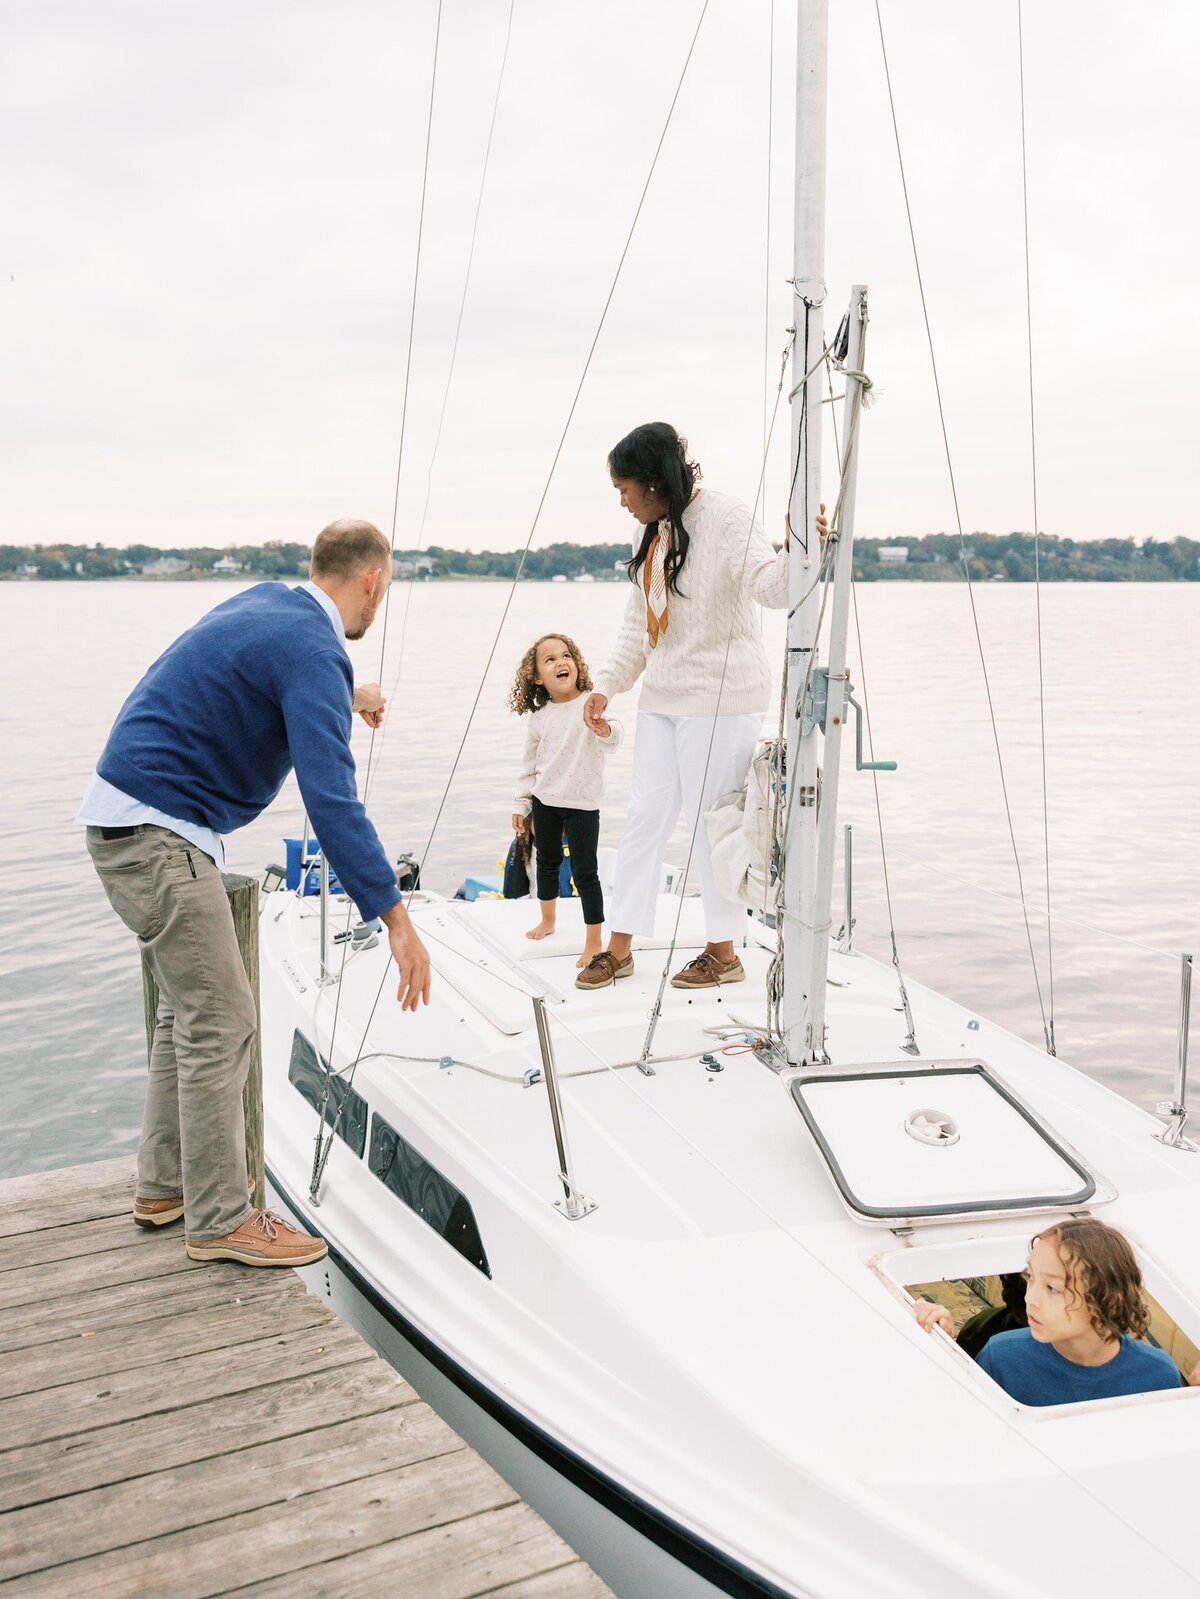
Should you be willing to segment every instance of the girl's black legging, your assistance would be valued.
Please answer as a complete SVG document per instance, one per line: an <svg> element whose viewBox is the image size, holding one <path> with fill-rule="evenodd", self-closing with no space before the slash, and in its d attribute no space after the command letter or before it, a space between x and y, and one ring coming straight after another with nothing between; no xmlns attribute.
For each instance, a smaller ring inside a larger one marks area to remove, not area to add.
<svg viewBox="0 0 1200 1599"><path fill-rule="evenodd" d="M537 896L539 900L551 901L559 896L559 880L564 833L571 860L571 873L581 902L584 924L589 925L601 924L604 919L602 891L597 866L597 850L599 830L599 810L586 811L545 805L534 795L532 800Z"/></svg>

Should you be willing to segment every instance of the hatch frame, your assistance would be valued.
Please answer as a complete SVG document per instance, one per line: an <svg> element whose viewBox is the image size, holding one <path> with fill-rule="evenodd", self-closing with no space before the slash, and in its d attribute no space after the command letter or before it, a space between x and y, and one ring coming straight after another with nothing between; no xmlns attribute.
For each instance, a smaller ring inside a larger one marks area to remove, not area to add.
<svg viewBox="0 0 1200 1599"><path fill-rule="evenodd" d="M1021 1100L983 1060L883 1064L844 1071L798 1072L787 1079L788 1092L800 1114L844 1203L854 1216L877 1223L946 1222L959 1217L1012 1215L1045 1210L1067 1211L1115 1197L1115 1191L1029 1106ZM912 1206L884 1206L868 1204L856 1195L812 1108L805 1102L804 1089L821 1084L906 1078L932 1081L945 1076L977 1076L1029 1125L1061 1161L1082 1181L1076 1193L967 1200Z"/></svg>

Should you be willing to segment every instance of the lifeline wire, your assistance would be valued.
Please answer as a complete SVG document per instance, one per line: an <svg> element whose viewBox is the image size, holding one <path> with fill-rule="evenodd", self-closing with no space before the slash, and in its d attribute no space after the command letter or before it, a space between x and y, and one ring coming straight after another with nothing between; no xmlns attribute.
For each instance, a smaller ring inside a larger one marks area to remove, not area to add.
<svg viewBox="0 0 1200 1599"><path fill-rule="evenodd" d="M1020 95L1021 152L1028 366L1032 504L1034 536L1035 588L1043 822L1043 839L1045 868L1049 1014L1047 1033L1048 1054L1056 1055L1054 984L1054 960L1048 815L1048 790L1042 619L1040 576L1040 540L1035 411L1026 130L1022 3L1017 0L1016 9Z"/></svg>
<svg viewBox="0 0 1200 1599"><path fill-rule="evenodd" d="M420 863L423 872L480 700L487 678L554 476L635 232L711 0L703 0L695 28L664 121L623 247L553 456L548 474L509 590L459 746L443 791ZM344 1097L324 1150L320 1151L322 1128L318 1127L318 1146L310 1192L315 1196L347 1101ZM360 1039L365 1043L390 969L386 964ZM358 1054L346 1080L351 1083L362 1048L361 1042Z"/></svg>
<svg viewBox="0 0 1200 1599"><path fill-rule="evenodd" d="M1025 929L1045 1041L1050 1052L1051 1039L1025 894L1023 874L1017 844L994 705L967 554L932 333L911 208L879 0L874 0L884 71L905 208L931 365L935 393L963 569L982 672L1002 794L1019 888Z"/></svg>

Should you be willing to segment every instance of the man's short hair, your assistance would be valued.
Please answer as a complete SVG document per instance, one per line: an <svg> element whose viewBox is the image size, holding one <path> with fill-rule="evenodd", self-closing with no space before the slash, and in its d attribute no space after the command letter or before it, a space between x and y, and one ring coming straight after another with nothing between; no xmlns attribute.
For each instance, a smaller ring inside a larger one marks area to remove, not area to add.
<svg viewBox="0 0 1200 1599"><path fill-rule="evenodd" d="M311 577L316 578L349 579L362 572L376 569L391 570L391 549L389 541L373 524L362 520L344 519L331 523L319 533L313 547L311 561Z"/></svg>

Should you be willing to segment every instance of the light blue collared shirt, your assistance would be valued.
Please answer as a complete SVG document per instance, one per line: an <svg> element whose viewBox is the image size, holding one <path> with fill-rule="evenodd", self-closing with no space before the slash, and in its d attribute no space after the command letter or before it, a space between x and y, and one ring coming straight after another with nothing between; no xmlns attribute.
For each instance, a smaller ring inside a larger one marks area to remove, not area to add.
<svg viewBox="0 0 1200 1599"><path fill-rule="evenodd" d="M225 868L226 856L223 839L209 828L170 816L139 801L94 773L75 819L77 824L103 827L153 825L164 827L192 843L221 869ZM312 581L297 586L312 596L329 617L339 643L345 646L345 630L340 614L331 598Z"/></svg>
<svg viewBox="0 0 1200 1599"><path fill-rule="evenodd" d="M299 589L311 595L328 615L335 630L338 640L344 647L346 642L345 628L339 612L332 599L320 587L310 580L298 585Z"/></svg>
<svg viewBox="0 0 1200 1599"><path fill-rule="evenodd" d="M154 825L168 829L192 843L221 869L225 868L226 858L223 839L209 828L168 815L135 799L94 773L75 819L75 823L100 827Z"/></svg>

